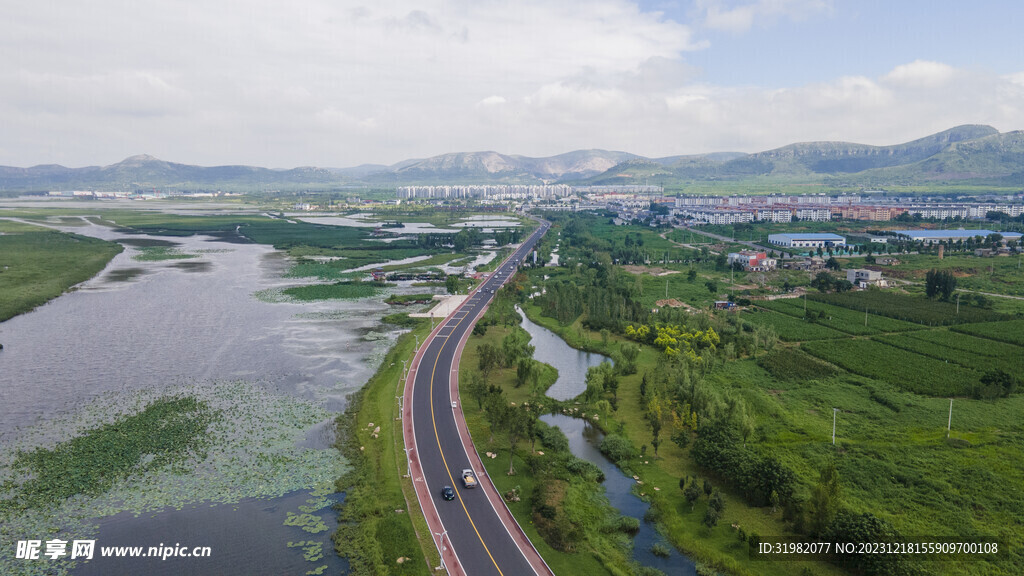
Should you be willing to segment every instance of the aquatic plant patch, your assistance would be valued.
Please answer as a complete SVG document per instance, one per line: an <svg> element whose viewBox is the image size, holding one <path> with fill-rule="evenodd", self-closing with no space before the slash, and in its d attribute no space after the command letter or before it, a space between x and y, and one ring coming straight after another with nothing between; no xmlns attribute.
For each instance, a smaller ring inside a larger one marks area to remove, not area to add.
<svg viewBox="0 0 1024 576"><path fill-rule="evenodd" d="M300 448L308 430L331 416L319 403L278 394L267 385L242 381L172 385L160 390L143 390L105 394L75 411L20 430L16 438L5 438L0 453L0 499L28 493L29 501L0 508L0 541L7 543L28 537L47 539L56 536L66 540L95 538L97 527L92 520L126 511L139 514L203 503L211 505L233 503L245 498L273 498L298 490L330 485L346 468L336 451ZM84 460L87 446L104 452L104 471L80 462L91 493L66 487L54 476L62 455L71 454ZM14 558L14 546L0 548L0 575L67 574L74 565L69 559L29 564ZM298 517L316 512L324 502L324 491L315 491ZM189 444L188 437L201 428L200 439ZM33 488L43 479L55 489ZM201 420L195 427L186 423L194 416ZM171 439L186 443L180 447L171 446ZM155 426L151 437L144 426Z"/></svg>
<svg viewBox="0 0 1024 576"><path fill-rule="evenodd" d="M134 255L133 259L137 261L155 261L176 260L198 258L198 254L186 252L173 248L164 246L143 246L137 248L138 254Z"/></svg>

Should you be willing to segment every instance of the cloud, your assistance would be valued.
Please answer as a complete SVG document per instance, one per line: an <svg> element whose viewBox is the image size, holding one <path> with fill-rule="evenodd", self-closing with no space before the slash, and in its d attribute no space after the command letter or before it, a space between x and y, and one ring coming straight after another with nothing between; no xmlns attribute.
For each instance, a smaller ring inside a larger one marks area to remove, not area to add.
<svg viewBox="0 0 1024 576"><path fill-rule="evenodd" d="M832 5L831 0L759 0L752 2L738 4L721 0L698 0L697 9L703 18L703 25L707 28L735 33L743 33L749 31L758 20L767 24L781 18L799 21L814 15L831 11Z"/></svg>
<svg viewBox="0 0 1024 576"><path fill-rule="evenodd" d="M914 87L937 88L950 82L955 77L955 71L953 67L942 63L922 60L916 60L910 63L897 66L891 72L884 76L885 81L892 84Z"/></svg>
<svg viewBox="0 0 1024 576"><path fill-rule="evenodd" d="M963 123L989 123L1002 130L1024 128L1024 73L999 75L922 60L902 63L879 77L838 73L830 81L798 86L724 86L707 83L689 60L709 45L688 26L640 8L630 0L502 1L400 0L357 7L332 0L309 0L296 7L269 0L211 0L198 10L170 0L125 5L117 0L99 0L88 4L20 3L0 24L0 112L4 133L0 164L22 166L53 162L74 166L111 163L142 151L173 161L208 165L226 164L350 166L368 162L385 163L453 151L492 150L538 157L594 146L654 156L727 150L755 151L804 140L839 139L881 144L906 140ZM701 21L714 7L720 16L736 9L734 31L746 26L742 8L749 7L752 27L779 18L798 18L828 10L828 3L788 0L731 3L699 1Z"/></svg>

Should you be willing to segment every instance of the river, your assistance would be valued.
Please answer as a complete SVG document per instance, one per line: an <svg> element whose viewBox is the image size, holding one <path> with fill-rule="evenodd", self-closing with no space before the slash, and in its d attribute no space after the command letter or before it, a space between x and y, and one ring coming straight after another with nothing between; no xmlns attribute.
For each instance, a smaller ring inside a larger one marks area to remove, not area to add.
<svg viewBox="0 0 1024 576"><path fill-rule="evenodd" d="M530 344L535 347L534 358L539 361L554 366L558 371L559 377L546 393L551 398L562 401L573 399L586 390L586 374L589 368L598 365L604 361L612 362L609 357L600 354L581 351L568 346L562 338L553 332L531 321L517 305L516 309L522 319L521 325L531 336Z"/></svg>
<svg viewBox="0 0 1024 576"><path fill-rule="evenodd" d="M585 420L560 414L549 414L539 418L550 425L559 427L569 440L570 451L576 456L596 464L605 474L605 492L611 503L620 513L640 520L639 530L633 539L633 559L645 566L656 568L670 576L696 576L695 566L692 560L681 554L657 532L655 526L643 519L650 505L634 493L635 479L626 475L598 449L605 435ZM588 368L610 359L600 354L582 352L571 347L557 334L531 321L517 308L523 319L522 327L531 335L531 344L535 346L534 359L555 366L560 376L546 394L558 400L570 400L586 390L585 377ZM670 551L667 558L656 555L650 550L658 542Z"/></svg>

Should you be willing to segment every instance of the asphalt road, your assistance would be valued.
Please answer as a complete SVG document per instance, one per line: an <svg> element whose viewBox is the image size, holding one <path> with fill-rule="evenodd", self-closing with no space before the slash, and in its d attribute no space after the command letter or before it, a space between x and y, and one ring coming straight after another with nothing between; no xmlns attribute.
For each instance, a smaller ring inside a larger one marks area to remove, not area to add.
<svg viewBox="0 0 1024 576"><path fill-rule="evenodd" d="M461 477L463 469L472 467L458 430L450 390L450 378L456 366L452 365L460 340L471 330L478 316L491 300L498 289L514 273L515 267L526 258L538 240L551 225L545 221L503 265L478 287L474 294L450 317L425 346L415 375L411 406L416 449L425 482L446 533L442 541L444 546L452 547L466 574L473 576L499 575L504 576L523 576L537 573L520 548L522 538L513 537L482 488L464 489ZM446 502L440 494L444 485L455 488L456 498Z"/></svg>

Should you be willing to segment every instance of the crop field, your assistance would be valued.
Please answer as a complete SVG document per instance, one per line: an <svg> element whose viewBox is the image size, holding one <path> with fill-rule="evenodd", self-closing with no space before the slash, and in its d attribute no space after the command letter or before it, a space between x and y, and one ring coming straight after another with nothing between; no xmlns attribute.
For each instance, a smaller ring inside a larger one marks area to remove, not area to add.
<svg viewBox="0 0 1024 576"><path fill-rule="evenodd" d="M768 326L774 329L779 338L785 341L792 342L845 338L847 335L831 328L775 311L756 308L752 308L743 312L741 317L745 320L760 326Z"/></svg>
<svg viewBox="0 0 1024 576"><path fill-rule="evenodd" d="M918 338L909 338L904 335L883 335L873 337L873 339L898 348L975 370L981 373L992 370L1002 370L1012 373L1019 373L1022 367L1022 354L1024 350L1010 345L1003 345L1012 348L1016 348L1014 353L996 356L990 356L964 350L958 350Z"/></svg>
<svg viewBox="0 0 1024 576"><path fill-rule="evenodd" d="M986 357L1012 359L1016 361L1017 371L1024 371L1024 347L1012 344L945 330L932 330L912 333L910 337L930 342L956 350L963 351Z"/></svg>
<svg viewBox="0 0 1024 576"><path fill-rule="evenodd" d="M996 322L981 324L968 324L954 327L952 330L993 340L1015 344L1020 346L1024 346L1024 320L1010 320L1012 321Z"/></svg>
<svg viewBox="0 0 1024 576"><path fill-rule="evenodd" d="M863 310L857 311L814 301L809 298L806 304L808 312L818 315L814 322L821 324L852 335L868 335L886 332L893 332L915 330L922 327L911 323L870 313L866 315ZM801 299L782 299L757 303L760 306L799 318L803 318L805 302Z"/></svg>
<svg viewBox="0 0 1024 576"><path fill-rule="evenodd" d="M1004 314L961 304L958 312L956 303L931 300L921 297L888 291L868 290L833 294L809 294L808 299L864 312L865 306L870 312L887 317L930 326L941 326L965 323L988 322L1008 319Z"/></svg>
<svg viewBox="0 0 1024 576"><path fill-rule="evenodd" d="M982 376L979 372L964 367L895 347L875 340L850 339L846 340L809 342L802 345L804 351L841 367L853 373L877 379L915 393L933 396L960 396L970 394Z"/></svg>

